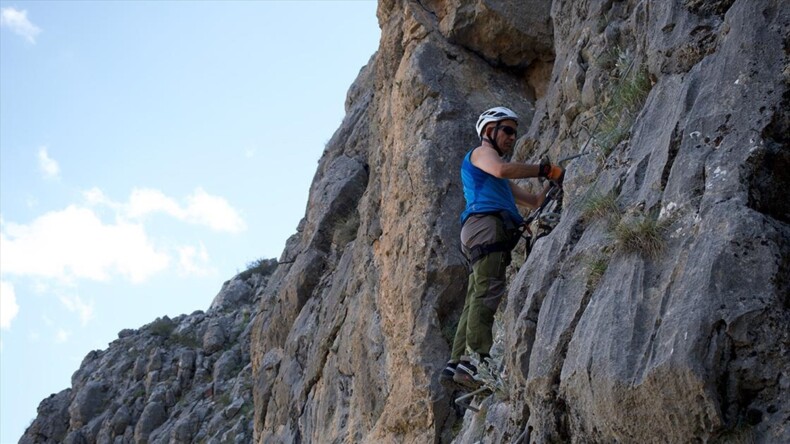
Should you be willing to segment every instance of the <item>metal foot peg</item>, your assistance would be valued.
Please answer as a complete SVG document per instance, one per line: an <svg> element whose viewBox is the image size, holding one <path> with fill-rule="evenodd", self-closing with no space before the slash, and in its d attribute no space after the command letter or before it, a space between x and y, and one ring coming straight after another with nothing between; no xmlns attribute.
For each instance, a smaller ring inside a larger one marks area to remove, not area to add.
<svg viewBox="0 0 790 444"><path fill-rule="evenodd" d="M482 387L474 391L466 394L460 397L455 400L456 405L470 410L476 413L480 411L480 409L472 405L473 400L475 395L483 393L492 391L487 387ZM467 399L471 400L467 404Z"/></svg>

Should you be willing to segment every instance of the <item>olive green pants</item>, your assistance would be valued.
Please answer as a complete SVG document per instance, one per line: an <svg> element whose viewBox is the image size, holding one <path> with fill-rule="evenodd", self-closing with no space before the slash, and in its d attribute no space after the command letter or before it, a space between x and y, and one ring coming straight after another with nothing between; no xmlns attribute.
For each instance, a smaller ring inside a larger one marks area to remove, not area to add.
<svg viewBox="0 0 790 444"><path fill-rule="evenodd" d="M493 343L492 330L496 311L506 290L505 273L510 257L509 252L492 252L474 263L469 277L465 302L455 335L451 357L451 362L457 362L465 355L472 352L487 356ZM501 219L491 215L486 216L471 216L464 225L461 235L464 251L469 255L471 249L477 245L485 245L503 240L506 236Z"/></svg>

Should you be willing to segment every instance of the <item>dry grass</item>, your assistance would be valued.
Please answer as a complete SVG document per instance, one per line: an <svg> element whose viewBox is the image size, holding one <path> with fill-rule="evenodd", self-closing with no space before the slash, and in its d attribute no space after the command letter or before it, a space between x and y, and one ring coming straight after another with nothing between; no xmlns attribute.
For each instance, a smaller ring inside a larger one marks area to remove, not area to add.
<svg viewBox="0 0 790 444"><path fill-rule="evenodd" d="M662 253L666 245L665 234L668 227L667 221L660 222L650 217L642 215L633 219L626 220L622 220L617 225L614 230L615 245L618 250L629 253L637 253L646 257L655 259Z"/></svg>
<svg viewBox="0 0 790 444"><path fill-rule="evenodd" d="M608 267L610 257L602 255L596 255L588 259L587 267L589 268L588 289L592 290L596 288L600 282Z"/></svg>
<svg viewBox="0 0 790 444"><path fill-rule="evenodd" d="M582 217L588 221L600 219L604 219L614 224L618 222L621 215L620 209L616 201L616 197L614 193L605 194L593 193L584 199L582 210Z"/></svg>
<svg viewBox="0 0 790 444"><path fill-rule="evenodd" d="M609 99L603 108L603 116L593 136L596 143L606 156L621 142L627 138L636 117L642 108L652 86L646 67L640 66L633 70L629 71L630 57L629 53L620 52L615 55L608 56L607 59L614 59L617 70L623 76L612 84Z"/></svg>

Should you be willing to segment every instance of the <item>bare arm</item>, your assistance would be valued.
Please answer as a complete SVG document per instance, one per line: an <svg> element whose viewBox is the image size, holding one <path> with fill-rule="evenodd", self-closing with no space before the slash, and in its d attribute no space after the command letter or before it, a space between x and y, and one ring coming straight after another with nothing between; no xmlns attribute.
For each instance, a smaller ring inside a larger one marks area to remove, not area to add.
<svg viewBox="0 0 790 444"><path fill-rule="evenodd" d="M544 202L547 193L551 186L548 182L541 193L533 194L528 192L519 186L509 181L509 184L515 200L518 205L533 209L539 207Z"/></svg>
<svg viewBox="0 0 790 444"><path fill-rule="evenodd" d="M539 165L519 163L517 162L507 162L501 159L498 154L493 148L484 145L474 150L471 157L472 164L489 174L499 178L513 179L520 178L530 178L539 176L540 169Z"/></svg>

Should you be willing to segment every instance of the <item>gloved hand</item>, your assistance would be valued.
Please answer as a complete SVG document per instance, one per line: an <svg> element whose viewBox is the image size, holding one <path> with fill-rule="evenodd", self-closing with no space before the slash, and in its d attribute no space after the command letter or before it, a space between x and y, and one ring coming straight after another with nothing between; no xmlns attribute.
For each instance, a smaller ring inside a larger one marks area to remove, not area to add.
<svg viewBox="0 0 790 444"><path fill-rule="evenodd" d="M561 167L557 165L551 165L551 171L546 176L549 180L554 181L561 184L564 178L565 170Z"/></svg>
<svg viewBox="0 0 790 444"><path fill-rule="evenodd" d="M541 159L539 177L544 177L552 181L557 182L561 184L564 178L564 174L565 170L561 167L557 165L550 164L547 159Z"/></svg>

